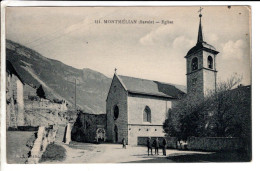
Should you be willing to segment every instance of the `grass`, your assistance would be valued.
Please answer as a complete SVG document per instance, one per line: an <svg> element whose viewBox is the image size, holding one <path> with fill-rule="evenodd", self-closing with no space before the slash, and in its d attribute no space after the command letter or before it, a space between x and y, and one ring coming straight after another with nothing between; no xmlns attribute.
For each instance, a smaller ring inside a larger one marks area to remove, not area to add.
<svg viewBox="0 0 260 171"><path fill-rule="evenodd" d="M30 148L26 146L28 141L33 141L32 138L33 137L35 132L21 131L7 131L6 139L7 149L7 162L10 164L24 164L28 158L28 154L30 150Z"/></svg>
<svg viewBox="0 0 260 171"><path fill-rule="evenodd" d="M46 150L43 154L39 162L41 163L42 162L51 161L49 162L56 161L63 161L66 157L66 152L65 148L59 145L55 144L49 144L46 149Z"/></svg>

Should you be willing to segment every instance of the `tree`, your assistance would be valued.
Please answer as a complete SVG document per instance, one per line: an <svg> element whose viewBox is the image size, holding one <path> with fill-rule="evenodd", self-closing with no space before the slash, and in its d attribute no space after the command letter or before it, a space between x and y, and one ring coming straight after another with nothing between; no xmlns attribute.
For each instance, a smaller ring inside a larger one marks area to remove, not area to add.
<svg viewBox="0 0 260 171"><path fill-rule="evenodd" d="M45 93L41 84L37 89L36 92L37 96L41 97L39 98L44 98L45 99L46 98Z"/></svg>
<svg viewBox="0 0 260 171"><path fill-rule="evenodd" d="M165 132L167 136L171 136L179 138L178 139L178 141L182 140L186 141L188 137L193 136L201 136L202 134L202 125L204 125L204 119L203 115L204 109L203 111L204 106L203 99L199 99L198 96L194 96L193 94L189 94L187 95L177 102L176 106L172 109L170 114L169 115L168 119L166 119L163 125L164 131Z"/></svg>
<svg viewBox="0 0 260 171"><path fill-rule="evenodd" d="M231 78L224 82L220 82L217 86L216 90L207 92L207 96L203 99L198 98L192 94L188 94L178 102L178 104L172 110L171 116L165 121L163 126L165 133L169 136L173 136L186 141L188 137L193 136L203 136L226 137L240 137L245 138L250 137L251 129L251 92L248 87L242 86L238 86L241 81L243 77L235 75L231 77Z"/></svg>
<svg viewBox="0 0 260 171"><path fill-rule="evenodd" d="M242 86L238 87L243 77L234 75L225 82L220 82L217 86L215 91L208 92L208 96L205 101L206 110L211 112L211 115L207 114L206 118L213 128L207 127L206 131L206 135L212 135L212 133L212 129L214 133L213 135L219 137L234 137L234 136L238 137L240 133L242 123L239 121L240 115L239 117L239 112L243 108L250 107L244 104L245 100L248 100L248 98L245 93L248 93L243 91ZM207 133L211 132L210 134Z"/></svg>

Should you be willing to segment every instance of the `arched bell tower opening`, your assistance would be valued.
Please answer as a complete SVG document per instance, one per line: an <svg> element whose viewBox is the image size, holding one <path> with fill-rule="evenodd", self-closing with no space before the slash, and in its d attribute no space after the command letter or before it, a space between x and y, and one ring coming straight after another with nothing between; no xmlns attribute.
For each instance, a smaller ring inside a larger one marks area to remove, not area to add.
<svg viewBox="0 0 260 171"><path fill-rule="evenodd" d="M195 97L203 99L210 92L214 91L216 88L216 81L217 73L215 61L216 61L216 57L219 52L211 45L205 42L203 39L202 24L201 25L202 16L201 12L202 8L200 9L199 20L199 25L197 41L196 45L190 49L185 57L186 59L187 67L186 72L187 70L187 94L191 94Z"/></svg>
<svg viewBox="0 0 260 171"><path fill-rule="evenodd" d="M209 69L213 69L213 58L210 56L208 56L208 60L207 61L208 67Z"/></svg>
<svg viewBox="0 0 260 171"><path fill-rule="evenodd" d="M191 68L192 66L192 71L194 71L198 69L198 58L196 57L195 56L192 60L192 64Z"/></svg>

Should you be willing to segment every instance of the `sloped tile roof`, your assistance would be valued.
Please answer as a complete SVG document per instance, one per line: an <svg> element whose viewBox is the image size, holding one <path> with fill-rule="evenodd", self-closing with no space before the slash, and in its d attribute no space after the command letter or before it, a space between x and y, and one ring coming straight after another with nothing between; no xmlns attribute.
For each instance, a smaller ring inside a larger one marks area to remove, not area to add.
<svg viewBox="0 0 260 171"><path fill-rule="evenodd" d="M198 43L193 47L189 50L186 56L188 56L198 51L199 50L203 49L207 51L209 51L215 54L217 54L220 52L216 51L215 47L205 42L200 42Z"/></svg>
<svg viewBox="0 0 260 171"><path fill-rule="evenodd" d="M128 92L136 94L147 95L163 97L172 98L179 98L185 94L186 92L186 87L181 85L177 85L150 80L143 79L131 77L126 76L118 75L118 77L120 81Z"/></svg>
<svg viewBox="0 0 260 171"><path fill-rule="evenodd" d="M8 73L16 75L23 84L24 84L24 82L21 78L19 74L18 74L16 70L12 64L9 60L6 60L6 70Z"/></svg>

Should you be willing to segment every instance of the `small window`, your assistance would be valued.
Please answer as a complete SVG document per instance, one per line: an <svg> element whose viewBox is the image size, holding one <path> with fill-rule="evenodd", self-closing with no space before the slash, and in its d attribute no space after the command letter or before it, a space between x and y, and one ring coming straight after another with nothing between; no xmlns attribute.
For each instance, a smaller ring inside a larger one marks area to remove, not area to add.
<svg viewBox="0 0 260 171"><path fill-rule="evenodd" d="M119 114L119 109L117 105L114 107L114 120L116 120L118 118Z"/></svg>
<svg viewBox="0 0 260 171"><path fill-rule="evenodd" d="M151 122L151 111L149 107L147 106L146 106L143 113L143 122Z"/></svg>
<svg viewBox="0 0 260 171"><path fill-rule="evenodd" d="M192 71L199 69L198 68L198 58L196 57L192 59L192 65L191 68L192 66Z"/></svg>
<svg viewBox="0 0 260 171"><path fill-rule="evenodd" d="M208 56L208 68L213 69L213 58L210 56Z"/></svg>

